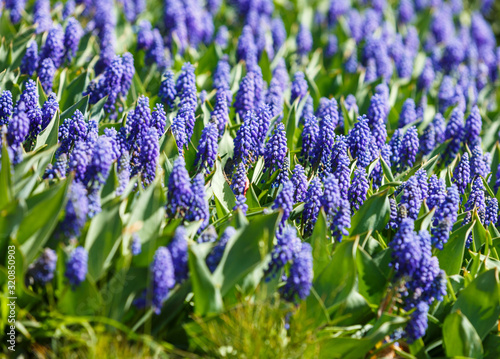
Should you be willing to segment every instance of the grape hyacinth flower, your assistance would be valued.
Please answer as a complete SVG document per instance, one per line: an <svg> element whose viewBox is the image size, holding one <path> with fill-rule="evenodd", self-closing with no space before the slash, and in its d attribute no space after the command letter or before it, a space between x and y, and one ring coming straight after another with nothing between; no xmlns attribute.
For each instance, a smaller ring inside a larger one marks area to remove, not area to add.
<svg viewBox="0 0 500 359"><path fill-rule="evenodd" d="M64 57L69 63L76 54L79 46L80 40L84 33L79 21L72 17L67 20L67 25L65 30L64 39L64 44L65 52Z"/></svg>
<svg viewBox="0 0 500 359"><path fill-rule="evenodd" d="M429 180L429 194L427 200L426 198L426 203L429 209L436 208L436 210L445 199L446 193L446 189L445 184L443 180L437 177L434 173Z"/></svg>
<svg viewBox="0 0 500 359"><path fill-rule="evenodd" d="M19 147L26 138L29 132L30 128L30 121L26 112L26 107L25 102L19 101L13 111L7 130L7 141L9 145L13 148Z"/></svg>
<svg viewBox="0 0 500 359"><path fill-rule="evenodd" d="M0 97L0 127L4 125L8 125L10 116L12 115L13 111L13 104L12 95L10 91L8 90L4 90L6 91L3 91Z"/></svg>
<svg viewBox="0 0 500 359"><path fill-rule="evenodd" d="M404 187L403 192L401 199L401 205L406 205L407 209L408 216L414 220L417 220L422 201L422 195L419 182L416 176L412 176L406 183Z"/></svg>
<svg viewBox="0 0 500 359"><path fill-rule="evenodd" d="M313 41L311 33L309 29L301 24L300 23L299 29L296 40L297 44L297 54L300 56L307 56L310 51L311 51L313 43Z"/></svg>
<svg viewBox="0 0 500 359"><path fill-rule="evenodd" d="M155 314L160 314L163 303L168 296L170 289L174 288L175 282L174 267L171 255L169 251L166 247L159 247L156 251L150 269L152 285L151 291L152 299L152 306Z"/></svg>
<svg viewBox="0 0 500 359"><path fill-rule="evenodd" d="M443 247L447 242L452 228L457 219L457 214L459 209L460 199L458 190L455 184L448 188L447 193L444 199L436 210L433 221L432 236L432 244L439 249L443 249Z"/></svg>
<svg viewBox="0 0 500 359"><path fill-rule="evenodd" d="M306 299L308 296L312 287L313 275L313 264L312 249L310 243L301 243L301 248L294 254L285 285L280 288L280 293L283 298L288 301L293 302Z"/></svg>
<svg viewBox="0 0 500 359"><path fill-rule="evenodd" d="M274 131L266 145L264 155L264 171L269 169L274 172L275 170L280 168L286 156L287 150L287 141L285 129L283 123L279 122Z"/></svg>
<svg viewBox="0 0 500 359"><path fill-rule="evenodd" d="M136 256L140 254L142 250L141 240L137 233L134 233L132 236L131 248L131 252L133 256Z"/></svg>
<svg viewBox="0 0 500 359"><path fill-rule="evenodd" d="M417 269L422 258L422 254L419 242L414 231L414 221L410 218L406 218L401 221L398 230L389 245L392 250L392 260L389 266L393 267L396 273L396 278L411 277Z"/></svg>
<svg viewBox="0 0 500 359"><path fill-rule="evenodd" d="M58 68L61 66L64 56L65 49L64 40L64 33L61 24L56 24L49 30L47 38L43 47L41 51L40 62L47 58L52 59L55 67Z"/></svg>
<svg viewBox="0 0 500 359"><path fill-rule="evenodd" d="M181 225L176 228L173 239L168 245L168 249L171 255L173 266L174 267L175 281L177 283L182 283L188 276L188 249L187 234L184 226Z"/></svg>
<svg viewBox="0 0 500 359"><path fill-rule="evenodd" d="M470 162L470 167L472 178L473 178L477 176L481 176L485 178L489 172L489 169L488 169L484 159L482 150L480 146L481 145L478 145L472 148L472 156Z"/></svg>
<svg viewBox="0 0 500 359"><path fill-rule="evenodd" d="M278 233L282 233L286 223L293 209L294 200L293 196L294 192L294 188L293 184L290 180L286 179L281 190L278 194L273 204L272 209L281 209L283 212L279 226Z"/></svg>
<svg viewBox="0 0 500 359"><path fill-rule="evenodd" d="M405 100L405 101L402 108L399 119L399 126L400 128L404 127L409 124L416 122L417 118L417 116L415 108L415 103L413 99L409 98Z"/></svg>
<svg viewBox="0 0 500 359"><path fill-rule="evenodd" d="M207 201L205 197L205 179L203 174L200 173L194 177L191 187L192 194L192 198L189 209L189 212L186 219L190 221L196 221L203 220L198 231L199 232L203 231L207 227L209 220L209 206Z"/></svg>
<svg viewBox="0 0 500 359"><path fill-rule="evenodd" d="M143 136L140 141L140 159L142 170L142 174L141 174L144 186L148 186L154 181L156 174L156 170L159 158L159 149L158 134L156 128L149 128Z"/></svg>
<svg viewBox="0 0 500 359"><path fill-rule="evenodd" d="M38 68L39 61L38 52L38 46L35 41L31 41L30 45L28 46L25 54L22 59L20 69L22 74L27 74L30 78Z"/></svg>
<svg viewBox="0 0 500 359"><path fill-rule="evenodd" d="M464 195L468 184L470 181L470 174L471 170L470 169L469 156L467 152L464 152L463 156L453 172L452 180L457 186L458 190L461 195Z"/></svg>
<svg viewBox="0 0 500 359"><path fill-rule="evenodd" d="M322 203L321 198L322 200L323 192L321 182L318 177L314 177L310 183L307 191L303 214L302 215L302 219L304 236L307 237L311 235L318 217Z"/></svg>
<svg viewBox="0 0 500 359"><path fill-rule="evenodd" d="M254 110L255 90L255 72L248 72L241 82L235 98L234 107L237 114L242 118L249 111Z"/></svg>
<svg viewBox="0 0 500 359"><path fill-rule="evenodd" d="M297 164L294 169L291 179L294 187L294 193L293 197L295 203L305 201L306 197L307 187L307 178L305 174L304 167L299 164Z"/></svg>
<svg viewBox="0 0 500 359"><path fill-rule="evenodd" d="M142 49L147 50L152 46L154 40L151 23L147 20L143 20L139 23L138 27L137 38L137 45L138 49Z"/></svg>
<svg viewBox="0 0 500 359"><path fill-rule="evenodd" d="M484 221L484 225L486 229L487 229L490 224L495 225L496 225L498 218L498 200L495 198L488 198L486 202L485 216Z"/></svg>
<svg viewBox="0 0 500 359"><path fill-rule="evenodd" d="M271 254L271 261L267 270L266 271L267 276L275 276L286 264L292 260L296 254L300 251L301 247L301 241L297 236L296 229L290 225L286 225L283 230L282 233L277 236L277 243L274 248Z"/></svg>
<svg viewBox="0 0 500 359"><path fill-rule="evenodd" d="M47 93L51 92L53 84L53 80L55 75L56 69L53 62L51 58L45 58L40 65L38 72L38 77L39 75L40 82L45 92Z"/></svg>
<svg viewBox="0 0 500 359"><path fill-rule="evenodd" d="M257 135L253 124L254 118L255 113L248 111L243 118L243 122L238 130L234 139L234 161L239 162L247 163L253 161L254 155L260 152L255 143Z"/></svg>
<svg viewBox="0 0 500 359"><path fill-rule="evenodd" d="M175 160L172 171L169 177L167 199L167 210L170 216L179 218L183 218L189 209L193 194L190 183L189 175L186 169L184 158L180 156Z"/></svg>
<svg viewBox="0 0 500 359"><path fill-rule="evenodd" d="M299 71L295 73L291 88L291 96L290 103L294 103L296 99L301 99L306 96L308 90L308 86L304 73Z"/></svg>
<svg viewBox="0 0 500 359"><path fill-rule="evenodd" d="M332 236L336 241L341 242L343 236L347 236L349 234L347 229L350 228L351 222L351 206L348 200L344 198L341 198L339 204L338 208L335 214L332 219L330 228L332 231Z"/></svg>
<svg viewBox="0 0 500 359"><path fill-rule="evenodd" d="M319 133L319 126L317 120L315 116L310 115L304 118L304 127L302 133L302 142L301 157L305 163L309 162L310 160L314 158L317 146Z"/></svg>
<svg viewBox="0 0 500 359"><path fill-rule="evenodd" d="M68 279L71 285L73 290L79 285L84 281L87 273L87 269L88 253L83 247L79 246L72 253L69 259L66 264L66 268L65 275Z"/></svg>
<svg viewBox="0 0 500 359"><path fill-rule="evenodd" d="M411 126L407 131L404 136L401 145L400 160L403 165L403 169L407 167L411 168L414 164L419 147L419 143L418 134L415 126Z"/></svg>
<svg viewBox="0 0 500 359"><path fill-rule="evenodd" d="M204 166L204 167L208 173L215 163L217 154L218 144L217 142L218 138L218 129L214 123L209 123L202 132L201 138L198 146L196 158L195 162L195 166Z"/></svg>
<svg viewBox="0 0 500 359"><path fill-rule="evenodd" d="M42 108L42 119L41 130L45 129L53 118L55 114L59 109L59 103L57 102L57 98L55 93L51 92L48 97ZM1 120L1 116L0 114L0 118ZM1 103L0 105L1 108ZM1 98L0 101L1 102Z"/></svg>
<svg viewBox="0 0 500 359"><path fill-rule="evenodd" d="M333 174L329 174L324 180L324 189L323 194L321 198L321 205L323 209L328 218L331 218L334 214L338 207L341 199L338 181Z"/></svg>
<svg viewBox="0 0 500 359"><path fill-rule="evenodd" d="M174 102L177 95L177 92L174 79L174 73L170 70L166 70L163 75L163 79L161 83L159 93L158 95L164 104L165 103L171 110L174 106Z"/></svg>
<svg viewBox="0 0 500 359"><path fill-rule="evenodd" d="M38 284L43 286L52 281L56 267L57 261L57 255L55 251L49 248L45 248L42 253L35 262L30 265L27 272L26 277L33 284Z"/></svg>
<svg viewBox="0 0 500 359"><path fill-rule="evenodd" d="M482 120L477 105L472 108L471 112L467 118L465 122L464 135L464 142L471 148L480 144L480 134L482 126Z"/></svg>
<svg viewBox="0 0 500 359"><path fill-rule="evenodd" d="M351 206L351 211L354 212L358 210L366 199L366 197L369 187L369 185L365 169L363 168L357 168L354 172L354 177L350 186L348 194L348 198L350 202Z"/></svg>

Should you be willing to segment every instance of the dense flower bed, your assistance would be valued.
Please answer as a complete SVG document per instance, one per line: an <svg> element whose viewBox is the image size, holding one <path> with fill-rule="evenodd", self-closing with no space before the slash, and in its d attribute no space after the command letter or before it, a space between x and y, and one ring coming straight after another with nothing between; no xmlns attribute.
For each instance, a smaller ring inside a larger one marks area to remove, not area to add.
<svg viewBox="0 0 500 359"><path fill-rule="evenodd" d="M0 1L0 132L1 136L0 213L2 272L10 273L7 250L15 247L17 354L47 353L61 357L75 351L94 355L103 335L117 336L144 355L236 357L314 357L337 358L388 357L499 357L498 321L500 313L500 240L498 206L500 179L499 47L490 21L498 11L492 1L432 0L291 1L251 0L146 0L15 1ZM1 286L11 287L5 274Z"/></svg>

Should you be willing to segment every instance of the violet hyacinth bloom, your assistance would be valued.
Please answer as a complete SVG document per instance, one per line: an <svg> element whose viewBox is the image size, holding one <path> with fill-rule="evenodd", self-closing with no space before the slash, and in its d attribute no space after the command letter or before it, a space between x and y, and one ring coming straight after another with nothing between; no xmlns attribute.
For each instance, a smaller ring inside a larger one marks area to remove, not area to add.
<svg viewBox="0 0 500 359"><path fill-rule="evenodd" d="M306 56L311 51L313 43L313 41L311 33L309 29L301 24L299 27L299 32L298 32L296 40L297 44L297 52L299 56Z"/></svg>
<svg viewBox="0 0 500 359"><path fill-rule="evenodd" d="M195 162L195 166L204 166L204 167L208 173L215 163L217 155L218 145L217 141L218 139L218 131L217 126L213 123L209 123L202 132L201 138L198 146L198 150Z"/></svg>
<svg viewBox="0 0 500 359"><path fill-rule="evenodd" d="M188 173L185 166L185 161L183 157L178 157L175 161L169 178L167 200L167 209L169 214L173 217L184 217L188 210L193 196Z"/></svg>
<svg viewBox="0 0 500 359"><path fill-rule="evenodd" d="M304 118L304 127L302 133L302 143L301 156L306 163L310 160L314 158L317 146L319 134L319 126L317 120L315 116L310 115Z"/></svg>
<svg viewBox="0 0 500 359"><path fill-rule="evenodd" d="M34 263L29 266L26 276L27 279L32 279L34 285L35 284L44 285L52 281L56 267L57 261L57 255L55 251L49 248L45 248L41 254Z"/></svg>
<svg viewBox="0 0 500 359"><path fill-rule="evenodd" d="M39 60L38 53L38 46L35 41L31 41L30 45L28 46L25 54L22 59L20 69L22 74L26 74L31 77L38 67Z"/></svg>
<svg viewBox="0 0 500 359"><path fill-rule="evenodd" d="M404 167L404 168L409 167L411 168L414 164L419 147L419 143L418 134L415 126L411 126L407 131L402 139L400 157L401 155L401 161Z"/></svg>
<svg viewBox="0 0 500 359"><path fill-rule="evenodd" d="M427 205L429 209L436 208L444 201L446 193L446 189L444 181L433 174L429 180L429 194L426 200Z"/></svg>
<svg viewBox="0 0 500 359"><path fill-rule="evenodd" d="M321 205L325 212L328 218L332 217L336 211L339 205L341 197L339 187L339 183L337 179L333 174L329 174L324 180L324 189L323 194L321 198Z"/></svg>
<svg viewBox="0 0 500 359"><path fill-rule="evenodd" d="M458 210L459 210L460 199L457 187L455 184L448 188L447 193L437 209L434 216L432 232L432 244L439 249L443 249L444 244L448 242L449 235L453 226L457 219Z"/></svg>
<svg viewBox="0 0 500 359"><path fill-rule="evenodd" d="M4 90L6 91L3 91L0 97L0 126L7 125L8 125L9 119L12 114L13 110L13 104L12 95L10 91L8 90Z"/></svg>
<svg viewBox="0 0 500 359"><path fill-rule="evenodd" d="M485 229L486 227L487 229L490 224L494 225L497 223L498 217L498 200L495 198L488 198L486 202L485 216L484 223Z"/></svg>
<svg viewBox="0 0 500 359"><path fill-rule="evenodd" d="M181 225L176 228L172 241L169 243L168 248L171 254L173 266L174 266L175 278L176 283L182 283L188 276L188 249L187 234L185 228Z"/></svg>
<svg viewBox="0 0 500 359"><path fill-rule="evenodd" d="M50 0L36 0L34 6L34 10L33 22L37 25L36 32L38 34L42 33L49 30L52 24L52 21L50 11Z"/></svg>
<svg viewBox="0 0 500 359"><path fill-rule="evenodd" d="M331 155L335 139L335 124L333 119L328 115L320 121L319 133L319 137L316 145L315 154L315 162L320 162L320 170L323 171L329 167Z"/></svg>
<svg viewBox="0 0 500 359"><path fill-rule="evenodd" d="M243 122L238 130L234 139L234 160L237 162L241 162L245 163L245 164L254 160L254 155L259 154L260 150L259 148L256 148L256 140L257 134L255 130L255 126L253 125L255 113L248 111L243 118Z"/></svg>
<svg viewBox="0 0 500 359"><path fill-rule="evenodd" d="M169 251L166 247L159 247L156 251L150 269L152 280L152 306L156 314L161 313L161 308L170 291L175 285L175 276L174 271L175 271L171 255Z"/></svg>
<svg viewBox="0 0 500 359"><path fill-rule="evenodd" d="M47 58L42 61L38 70L38 74L40 81L41 84L43 88L46 93L51 92L53 84L53 80L55 75L56 69L53 62L51 58Z"/></svg>
<svg viewBox="0 0 500 359"><path fill-rule="evenodd" d="M343 237L349 235L348 229L351 225L351 213L350 204L348 200L344 198L341 198L338 209L332 219L330 227L332 231L332 237L340 243Z"/></svg>
<svg viewBox="0 0 500 359"><path fill-rule="evenodd" d="M293 196L294 192L294 188L293 184L290 180L286 179L281 190L276 197L272 209L281 209L283 212L279 226L278 231L281 234L287 221L293 209L294 200Z"/></svg>
<svg viewBox="0 0 500 359"><path fill-rule="evenodd" d="M158 162L159 156L159 149L158 134L156 128L149 128L146 132L142 137L140 141L140 159L142 170L142 174L143 184L146 186L150 185L154 180L156 175L156 170Z"/></svg>
<svg viewBox="0 0 500 359"><path fill-rule="evenodd" d="M59 109L59 104L57 101L56 94L52 92L52 93L49 94L47 101L43 104L42 111L42 124L41 128L42 130L46 128L54 116L55 114ZM0 118L1 120L1 116L0 114Z"/></svg>
<svg viewBox="0 0 500 359"><path fill-rule="evenodd" d="M87 269L88 253L83 247L79 246L72 253L69 259L66 264L66 268L65 275L72 286L72 289L81 284L85 279L87 273Z"/></svg>
<svg viewBox="0 0 500 359"><path fill-rule="evenodd" d="M351 184L348 194L348 198L351 204L351 208L352 212L357 211L366 199L367 192L369 187L369 185L365 169L361 168L357 168L354 172L354 177Z"/></svg>
<svg viewBox="0 0 500 359"><path fill-rule="evenodd" d="M215 102L214 109L211 114L212 119L216 118L215 119L217 124L218 130L218 135L221 136L223 135L226 127L226 125L229 121L229 115L228 102L226 92L222 89L218 89L215 98Z"/></svg>
<svg viewBox="0 0 500 359"><path fill-rule="evenodd" d="M45 43L41 51L40 62L47 58L51 58L54 63L54 67L58 68L61 66L64 56L64 33L61 25L57 24L58 25L53 25L49 32Z"/></svg>
<svg viewBox="0 0 500 359"><path fill-rule="evenodd" d="M245 77L241 80L240 86L236 94L234 105L236 112L241 118L249 111L254 110L255 100L255 72L248 72Z"/></svg>
<svg viewBox="0 0 500 359"><path fill-rule="evenodd" d="M293 259L285 285L280 288L280 293L283 297L285 299L291 302L295 302L306 299L309 294L312 287L313 275L313 264L312 249L310 243L301 243L301 248L294 254Z"/></svg>
<svg viewBox="0 0 500 359"><path fill-rule="evenodd" d="M405 101L402 108L399 119L399 124L398 124L400 128L404 127L409 124L416 122L417 118L415 102L412 98L409 98L405 100Z"/></svg>
<svg viewBox="0 0 500 359"><path fill-rule="evenodd" d="M307 178L305 174L304 167L299 164L297 164L294 169L291 179L294 187L294 194L293 198L295 203L305 201L306 197L307 187Z"/></svg>
<svg viewBox="0 0 500 359"><path fill-rule="evenodd" d="M160 86L159 95L160 99L170 108L174 108L174 102L177 95L177 92L174 79L174 73L170 70L166 70L163 75L163 79Z"/></svg>
<svg viewBox="0 0 500 359"><path fill-rule="evenodd" d="M138 49L143 49L147 50L152 46L154 39L151 23L147 20L143 20L139 23L138 27L137 38L137 45Z"/></svg>
<svg viewBox="0 0 500 359"><path fill-rule="evenodd" d="M296 99L301 99L306 96L308 90L308 86L304 73L299 71L294 74L294 78L292 83L290 103L294 103Z"/></svg>
<svg viewBox="0 0 500 359"><path fill-rule="evenodd" d="M420 209L422 201L422 195L420 185L416 176L412 176L405 184L402 195L401 200L401 205L405 205L409 217L415 220L417 220Z"/></svg>
<svg viewBox="0 0 500 359"><path fill-rule="evenodd" d="M19 101L13 111L7 130L7 142L11 148L16 149L21 145L28 135L30 128L30 121L26 112L26 107L25 102Z"/></svg>
<svg viewBox="0 0 500 359"><path fill-rule="evenodd" d="M482 119L476 104L472 109L470 113L465 122L464 135L464 142L471 147L478 145L480 140L480 134L482 126Z"/></svg>
<svg viewBox="0 0 500 359"><path fill-rule="evenodd" d="M417 269L422 256L420 245L414 231L414 221L410 218L404 218L401 223L398 230L389 245L392 250L392 261L389 265L394 268L396 273L396 277L400 278L408 276L412 276Z"/></svg>
<svg viewBox="0 0 500 359"><path fill-rule="evenodd" d="M274 276L289 262L294 259L294 255L300 251L301 247L301 241L297 236L296 229L288 224L283 230L281 234L277 236L277 243L273 250L271 254L271 261L267 270L266 271L267 276Z"/></svg>
<svg viewBox="0 0 500 359"><path fill-rule="evenodd" d="M303 231L305 236L307 237L311 235L313 231L321 206L321 199L323 192L321 182L318 177L314 177L310 183L307 191L303 214L302 215L302 222L304 227Z"/></svg>
<svg viewBox="0 0 500 359"><path fill-rule="evenodd" d="M464 133L464 114L459 108L455 108L452 112L450 119L446 127L444 137L445 135L445 140L451 140L446 149L444 154L448 164L455 158L460 149Z"/></svg>
<svg viewBox="0 0 500 359"><path fill-rule="evenodd" d="M67 61L71 62L71 61L76 54L80 41L80 40L84 33L79 21L72 17L67 20L68 22L65 30L64 39L65 54L64 57Z"/></svg>
<svg viewBox="0 0 500 359"><path fill-rule="evenodd" d="M287 141L285 129L283 123L279 122L274 131L266 145L264 155L264 171L270 169L273 173L276 169L280 168L286 156L287 150Z"/></svg>

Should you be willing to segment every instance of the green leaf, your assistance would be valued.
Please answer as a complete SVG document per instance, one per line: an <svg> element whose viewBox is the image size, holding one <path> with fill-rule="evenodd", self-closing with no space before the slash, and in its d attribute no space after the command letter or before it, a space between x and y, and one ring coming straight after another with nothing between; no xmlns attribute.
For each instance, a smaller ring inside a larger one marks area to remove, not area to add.
<svg viewBox="0 0 500 359"><path fill-rule="evenodd" d="M103 208L102 211L93 218L90 224L85 241L85 248L88 252L88 274L96 282L101 278L107 268L109 268L112 259L120 244L122 225L119 212L120 202L110 207Z"/></svg>
<svg viewBox="0 0 500 359"><path fill-rule="evenodd" d="M57 145L58 141L58 132L60 121L60 113L58 110L54 115L52 119L47 126L37 137L36 144L34 149L35 151L42 147L42 146L46 145L50 147Z"/></svg>
<svg viewBox="0 0 500 359"><path fill-rule="evenodd" d="M376 264L367 252L362 248L358 247L358 252L356 257L356 261L358 274L358 289L360 294L370 303L378 306L381 302L386 290L386 286L387 280Z"/></svg>
<svg viewBox="0 0 500 359"><path fill-rule="evenodd" d="M279 213L277 212L271 214L260 216L252 221L229 242L219 265L213 275L218 287L220 287L222 295L227 294L236 283L258 265L262 261L272 245L272 241L274 237L274 232Z"/></svg>
<svg viewBox="0 0 500 359"><path fill-rule="evenodd" d="M374 327L367 335L362 338L348 337L334 337L323 340L319 343L320 349L319 358L331 358L354 359L365 358L370 350L372 349L387 336L394 332L398 328L402 327L405 322L404 318L396 317L388 317L383 317L378 321L383 321L383 324Z"/></svg>
<svg viewBox="0 0 500 359"><path fill-rule="evenodd" d="M216 169L214 175L211 180L211 186L213 190L214 195L226 211L227 212L231 211L235 207L236 203L235 196L225 178L223 172L222 165L219 160L216 163Z"/></svg>
<svg viewBox="0 0 500 359"><path fill-rule="evenodd" d="M84 96L81 100L70 107L61 114L60 119L64 120L73 116L74 113L77 109L81 111L84 116L86 113L87 106L89 101L89 96Z"/></svg>
<svg viewBox="0 0 500 359"><path fill-rule="evenodd" d="M206 264L200 245L191 245L189 248L188 261L194 295L195 309L195 313L199 315L206 315L212 313L218 313L222 311L223 307L222 297L220 287L215 285L213 278Z"/></svg>
<svg viewBox="0 0 500 359"><path fill-rule="evenodd" d="M104 116L104 112L103 108L106 102L107 102L108 96L106 96L100 100L95 104L91 107L90 111L89 120L94 120L98 123L100 123L101 118Z"/></svg>
<svg viewBox="0 0 500 359"><path fill-rule="evenodd" d="M12 178L11 180L12 175L11 164L9 157L6 141L4 140L1 150L2 156L1 156L0 179L0 209L4 208L8 203L12 201L13 197Z"/></svg>
<svg viewBox="0 0 500 359"><path fill-rule="evenodd" d="M472 222L459 228L450 234L450 238L441 251L437 251L436 255L439 261L441 268L445 271L448 276L459 274L462 266L463 259L465 248L465 243L476 221L472 221Z"/></svg>
<svg viewBox="0 0 500 359"><path fill-rule="evenodd" d="M479 274L466 288L459 293L457 300L453 306L452 311L460 310L468 319L475 329L480 338L484 339L488 333L496 327L500 313L500 285L497 268Z"/></svg>
<svg viewBox="0 0 500 359"><path fill-rule="evenodd" d="M388 197L388 189L374 194L364 202L360 209L355 213L351 220L350 236L352 236L364 233L368 231L380 230L384 229L386 224L387 224L390 213L390 205Z"/></svg>
<svg viewBox="0 0 500 359"><path fill-rule="evenodd" d="M325 307L328 308L345 300L355 288L356 280L356 261L355 257L356 253L357 241L353 240L346 240L339 244L336 248L331 261L313 282L313 287L323 302Z"/></svg>
<svg viewBox="0 0 500 359"><path fill-rule="evenodd" d="M331 258L330 252L331 254L331 242L328 238L329 230L325 213L322 208L321 210L316 223L312 234L309 240L312 248L314 278L317 278L318 276L328 264Z"/></svg>
<svg viewBox="0 0 500 359"><path fill-rule="evenodd" d="M21 249L26 258L26 262L30 263L49 238L56 226L59 218L59 214L63 209L66 202L66 194L69 182L67 179L56 185L32 199L31 203L28 203L29 209L23 220L20 224L16 238L21 245Z"/></svg>
<svg viewBox="0 0 500 359"><path fill-rule="evenodd" d="M446 352L447 357L460 357L481 358L483 354L483 349L481 339L472 325L464 315L458 311L448 314L443 324L443 342Z"/></svg>
<svg viewBox="0 0 500 359"><path fill-rule="evenodd" d="M60 108L65 109L76 102L76 101L86 89L89 82L89 74L86 70L78 76L66 87L62 93L60 102Z"/></svg>

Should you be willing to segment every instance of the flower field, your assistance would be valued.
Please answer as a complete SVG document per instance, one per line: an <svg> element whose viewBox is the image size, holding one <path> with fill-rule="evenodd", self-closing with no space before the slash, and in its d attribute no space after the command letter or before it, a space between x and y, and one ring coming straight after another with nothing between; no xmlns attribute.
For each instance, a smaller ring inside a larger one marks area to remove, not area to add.
<svg viewBox="0 0 500 359"><path fill-rule="evenodd" d="M500 219L497 206L500 198L500 3L489 0L107 0L0 0L0 266L2 343L0 356L28 358L131 357L178 358L500 358Z"/></svg>

